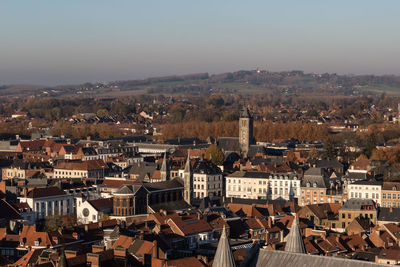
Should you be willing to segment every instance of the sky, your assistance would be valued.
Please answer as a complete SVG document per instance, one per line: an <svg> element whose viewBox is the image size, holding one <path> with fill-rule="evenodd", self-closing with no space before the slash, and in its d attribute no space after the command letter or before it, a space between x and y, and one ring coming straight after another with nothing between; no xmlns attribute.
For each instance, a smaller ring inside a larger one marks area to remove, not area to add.
<svg viewBox="0 0 400 267"><path fill-rule="evenodd" d="M306 72L350 74L400 74L400 0L348 0L322 1L300 0L268 1L204 0L200 1L184 0L149 0L145 1L129 0L67 0L0 0L0 84L30 84L53 85L88 82L136 79L158 76L204 72L214 73L261 68L269 71L302 70Z"/></svg>

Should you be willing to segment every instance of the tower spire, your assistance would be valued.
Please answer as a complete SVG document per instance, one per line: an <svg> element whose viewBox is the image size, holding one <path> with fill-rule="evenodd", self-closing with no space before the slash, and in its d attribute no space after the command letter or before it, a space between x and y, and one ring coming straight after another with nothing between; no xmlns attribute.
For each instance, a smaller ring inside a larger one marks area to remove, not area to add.
<svg viewBox="0 0 400 267"><path fill-rule="evenodd" d="M164 181L169 180L169 168L167 160L167 155L166 157L167 151L166 153L165 151L164 156L162 164L160 171L161 176L161 180Z"/></svg>
<svg viewBox="0 0 400 267"><path fill-rule="evenodd" d="M305 254L306 252L302 236L300 230L297 220L297 216L295 216L291 227L285 247L285 251L288 252L301 253Z"/></svg>
<svg viewBox="0 0 400 267"><path fill-rule="evenodd" d="M236 267L235 262L230 246L228 238L227 238L225 226L223 226L223 230L220 238L214 259L212 267Z"/></svg>

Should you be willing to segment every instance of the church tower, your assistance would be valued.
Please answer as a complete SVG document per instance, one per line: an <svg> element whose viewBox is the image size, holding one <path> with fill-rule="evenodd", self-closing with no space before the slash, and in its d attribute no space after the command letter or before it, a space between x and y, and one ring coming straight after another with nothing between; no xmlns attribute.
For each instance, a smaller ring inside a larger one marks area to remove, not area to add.
<svg viewBox="0 0 400 267"><path fill-rule="evenodd" d="M168 153L164 153L164 156L162 164L160 171L161 179L161 181L166 181L170 179L170 171L168 162L166 154Z"/></svg>
<svg viewBox="0 0 400 267"><path fill-rule="evenodd" d="M184 199L188 204L192 204L191 203L193 192L193 173L191 165L189 153L188 154L187 160L186 162L183 176L184 184Z"/></svg>
<svg viewBox="0 0 400 267"><path fill-rule="evenodd" d="M240 113L239 124L239 140L240 152L245 159L248 155L249 149L251 144L253 144L253 119L248 110L247 107L243 107L243 108Z"/></svg>

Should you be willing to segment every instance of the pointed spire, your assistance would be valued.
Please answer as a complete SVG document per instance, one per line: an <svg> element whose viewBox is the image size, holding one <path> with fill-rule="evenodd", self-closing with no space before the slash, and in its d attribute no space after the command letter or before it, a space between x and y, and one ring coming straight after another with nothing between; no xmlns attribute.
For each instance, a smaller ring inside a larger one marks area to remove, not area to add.
<svg viewBox="0 0 400 267"><path fill-rule="evenodd" d="M192 172L192 168L191 165L189 151L188 153L187 160L185 166L184 172L186 173L190 173Z"/></svg>
<svg viewBox="0 0 400 267"><path fill-rule="evenodd" d="M68 267L68 265L65 255L64 250L65 249L61 248L60 253L61 254L60 257L58 264L58 267Z"/></svg>
<svg viewBox="0 0 400 267"><path fill-rule="evenodd" d="M247 107L245 106L244 105L240 113L240 118L250 118L251 116L249 111Z"/></svg>
<svg viewBox="0 0 400 267"><path fill-rule="evenodd" d="M285 247L285 251L288 252L301 253L305 254L306 252L303 240L299 226L297 220L297 216L295 216L289 233Z"/></svg>
<svg viewBox="0 0 400 267"><path fill-rule="evenodd" d="M226 235L226 230L224 225L223 229L218 245L214 259L212 267L234 267L236 266L232 252L230 246L229 241Z"/></svg>
<svg viewBox="0 0 400 267"><path fill-rule="evenodd" d="M167 154L165 151L164 156L161 169L160 171L163 172L167 172L168 168L167 159L166 153Z"/></svg>

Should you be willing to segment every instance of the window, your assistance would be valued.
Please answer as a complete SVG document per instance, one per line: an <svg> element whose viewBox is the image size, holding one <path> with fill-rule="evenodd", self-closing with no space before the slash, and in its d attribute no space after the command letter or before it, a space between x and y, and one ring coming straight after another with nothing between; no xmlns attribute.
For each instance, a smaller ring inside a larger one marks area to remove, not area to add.
<svg viewBox="0 0 400 267"><path fill-rule="evenodd" d="M366 194L365 192L365 198L368 198L369 197L367 192Z"/></svg>
<svg viewBox="0 0 400 267"><path fill-rule="evenodd" d="M387 199L391 199L391 193L388 193L387 195Z"/></svg>
<svg viewBox="0 0 400 267"><path fill-rule="evenodd" d="M386 199L386 193L383 193L382 196L383 199Z"/></svg>
<svg viewBox="0 0 400 267"><path fill-rule="evenodd" d="M351 214L349 212L348 217L348 219L351 219Z"/></svg>

